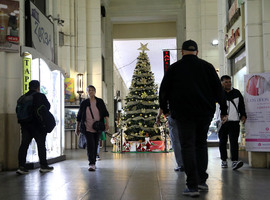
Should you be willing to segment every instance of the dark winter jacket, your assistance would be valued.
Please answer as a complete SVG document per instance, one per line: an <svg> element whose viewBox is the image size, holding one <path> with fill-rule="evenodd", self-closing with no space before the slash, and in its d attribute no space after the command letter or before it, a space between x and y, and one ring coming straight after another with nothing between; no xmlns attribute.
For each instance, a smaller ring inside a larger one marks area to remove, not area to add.
<svg viewBox="0 0 270 200"><path fill-rule="evenodd" d="M90 107L90 101L88 97L86 100L82 101L82 102L79 109L77 116L77 121L80 122L80 132L85 133L85 123L84 123L86 120L86 109L89 105ZM104 102L101 98L95 97L96 99L96 105L99 111L100 117L100 121L103 122L105 117L109 117L109 114L106 107Z"/></svg>
<svg viewBox="0 0 270 200"><path fill-rule="evenodd" d="M49 111L51 106L46 96L42 93L38 92L35 90L29 90L25 95L27 96L33 94L33 108L34 113L36 113L36 111L41 105L45 105L48 109ZM26 124L33 124L35 126L40 126L38 125L39 123L37 119L35 114L34 116L34 117L32 121ZM32 93L36 93L34 94Z"/></svg>
<svg viewBox="0 0 270 200"><path fill-rule="evenodd" d="M225 96L227 101L228 111L228 121L240 121L241 117L243 116L247 117L245 109L245 106L243 97L239 90L232 88L232 90L228 92L225 92Z"/></svg>
<svg viewBox="0 0 270 200"><path fill-rule="evenodd" d="M216 107L216 102L220 103L221 111L222 116L227 114L227 108L224 96L224 92L221 85L219 78L213 65L199 58L195 55L185 55L182 59L171 65L168 70L164 76L160 87L159 96L159 101L161 109L163 109L164 113L168 113L167 105L169 102L169 107L172 117L177 119L182 118L187 118L191 119L196 118L213 117Z"/></svg>

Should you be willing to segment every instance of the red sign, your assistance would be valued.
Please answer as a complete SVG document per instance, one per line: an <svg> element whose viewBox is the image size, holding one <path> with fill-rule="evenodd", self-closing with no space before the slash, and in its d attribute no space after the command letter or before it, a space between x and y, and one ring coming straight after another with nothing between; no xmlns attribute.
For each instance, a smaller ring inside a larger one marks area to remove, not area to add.
<svg viewBox="0 0 270 200"><path fill-rule="evenodd" d="M8 36L7 35L6 40L10 42L14 42L18 43L19 41L19 37L12 36Z"/></svg>
<svg viewBox="0 0 270 200"><path fill-rule="evenodd" d="M163 51L163 55L164 69L164 73L165 73L170 65L170 51Z"/></svg>

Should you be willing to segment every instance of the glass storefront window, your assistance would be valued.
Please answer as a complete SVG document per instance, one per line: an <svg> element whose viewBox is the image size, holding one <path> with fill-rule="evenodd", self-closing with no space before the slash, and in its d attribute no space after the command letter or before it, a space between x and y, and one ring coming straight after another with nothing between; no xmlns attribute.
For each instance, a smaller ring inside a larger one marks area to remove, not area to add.
<svg viewBox="0 0 270 200"><path fill-rule="evenodd" d="M64 87L62 86L64 78L62 74L57 70L51 71L46 62L39 58L32 60L31 73L31 80L39 80L41 85L40 87L41 93L45 94L47 98L51 105L50 112L54 115L56 122L56 126L52 132L47 134L46 141L47 159L54 158L63 155L63 141L64 139L62 135L64 132L64 124L62 119L64 118L64 113L63 115L64 109L62 108L64 99L63 101L64 96L63 91ZM37 146L35 140L33 140L30 145L28 150L27 157L27 162L39 162Z"/></svg>

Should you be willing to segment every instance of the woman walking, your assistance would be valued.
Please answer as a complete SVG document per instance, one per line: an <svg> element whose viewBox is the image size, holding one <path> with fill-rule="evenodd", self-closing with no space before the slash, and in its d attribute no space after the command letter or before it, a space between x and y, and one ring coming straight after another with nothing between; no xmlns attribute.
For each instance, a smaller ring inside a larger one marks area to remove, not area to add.
<svg viewBox="0 0 270 200"><path fill-rule="evenodd" d="M89 164L89 171L93 171L97 170L95 165L96 161L98 143L100 136L101 132L109 129L109 114L103 100L95 96L96 92L96 88L92 85L88 85L87 90L88 98L84 100L81 104L78 112L77 119L76 134L79 135L80 133L85 135L87 144L87 152ZM105 121L105 127L103 126Z"/></svg>

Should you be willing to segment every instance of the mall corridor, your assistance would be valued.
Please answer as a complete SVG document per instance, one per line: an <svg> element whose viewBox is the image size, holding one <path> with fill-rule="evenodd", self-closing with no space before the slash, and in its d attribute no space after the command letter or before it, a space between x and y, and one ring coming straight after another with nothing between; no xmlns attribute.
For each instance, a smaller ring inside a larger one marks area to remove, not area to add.
<svg viewBox="0 0 270 200"><path fill-rule="evenodd" d="M38 169L31 170L29 174L22 176L16 174L15 171L4 172L0 172L0 200L7 200L77 200L81 199L86 200L159 200L191 199L193 198L183 196L182 192L185 187L185 176L183 172L174 172L174 158L173 153L111 153L109 148L107 152L101 152L101 156L102 160L98 161L96 172L89 172L87 166L87 159L85 150L75 150L66 152L67 160L65 161L53 164L55 171L44 174L41 174ZM255 200L259 199L264 200L270 199L270 169L259 169L251 168L246 164L238 171L234 171L230 168L224 169L220 168L219 152L217 147L211 147L209 150L209 166L208 170L209 176L208 182L209 188L209 192L202 192L198 199L217 200Z"/></svg>

